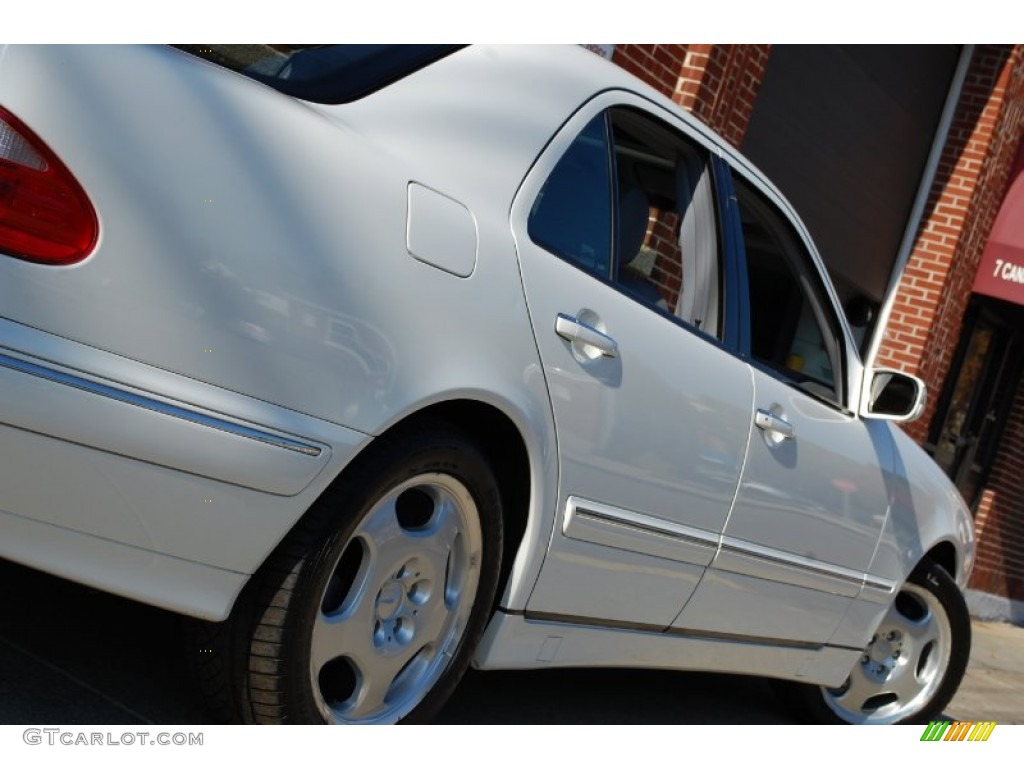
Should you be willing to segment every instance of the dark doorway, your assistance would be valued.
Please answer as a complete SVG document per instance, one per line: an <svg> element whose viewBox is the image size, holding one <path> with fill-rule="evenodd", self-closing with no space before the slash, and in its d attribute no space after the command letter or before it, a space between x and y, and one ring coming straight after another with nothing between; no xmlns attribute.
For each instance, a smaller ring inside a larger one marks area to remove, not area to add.
<svg viewBox="0 0 1024 768"><path fill-rule="evenodd" d="M793 204L811 232L843 301L858 295L877 305L884 300L892 269L961 52L959 45L774 45L741 150L770 177Z"/></svg>
<svg viewBox="0 0 1024 768"><path fill-rule="evenodd" d="M1024 307L976 295L970 302L957 352L931 425L928 447L936 461L953 480L969 505L974 507L994 461L1002 428L1008 414L1024 358Z"/></svg>

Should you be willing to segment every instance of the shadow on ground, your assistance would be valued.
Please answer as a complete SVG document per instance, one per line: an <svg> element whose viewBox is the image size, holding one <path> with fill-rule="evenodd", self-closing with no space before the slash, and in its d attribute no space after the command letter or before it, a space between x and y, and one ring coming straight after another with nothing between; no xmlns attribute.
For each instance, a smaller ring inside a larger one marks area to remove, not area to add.
<svg viewBox="0 0 1024 768"><path fill-rule="evenodd" d="M209 718L186 676L178 618L170 613L98 592L0 559L0 582L7 585L4 609L0 615L0 724L60 723L65 724L204 724ZM450 724L679 723L790 723L764 680L723 675L624 670L554 670L537 672L470 672L437 721Z"/></svg>

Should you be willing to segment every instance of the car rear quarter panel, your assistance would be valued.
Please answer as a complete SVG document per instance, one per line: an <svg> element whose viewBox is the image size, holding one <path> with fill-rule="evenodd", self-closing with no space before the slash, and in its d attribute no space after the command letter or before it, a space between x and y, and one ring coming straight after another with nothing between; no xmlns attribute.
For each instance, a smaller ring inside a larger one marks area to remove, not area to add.
<svg viewBox="0 0 1024 768"><path fill-rule="evenodd" d="M195 475L184 450L153 465L138 461L130 444L102 446L104 471L81 474L77 507L95 533L179 559L250 573L360 445L360 436L376 435L428 404L457 398L482 399L503 410L523 430L534 465L533 510L543 510L555 484L553 426L522 291L508 220L509 204L525 171L561 118L521 103L487 120L474 117L488 107L473 100L499 88L465 65L421 79L418 86L379 93L379 106L313 107L172 49L124 47L11 48L0 63L0 102L45 140L83 185L98 212L102 232L96 252L80 264L60 270L0 257L0 316L14 326L61 340L52 363L134 388L146 378L155 397L196 399L176 385L193 381L228 410L244 403L266 403L298 417L267 424L299 437L317 436L333 454L327 468L301 494L279 495L231 485L232 514L210 509L206 520L175 519L175 487L208 498L217 481ZM470 276L462 278L412 257L406 247L409 182L435 190L469 210L476 227L478 256ZM8 475L5 512L57 525L31 500L35 481ZM116 471L125 513L100 523L102 500L84 501ZM93 455L52 433L63 441L47 455L70 466ZM217 548L216 543L247 522L251 546ZM527 536L546 543L551 516L532 515ZM501 123L510 113L529 124L528 130ZM47 424L17 424L47 438ZM306 417L324 427L294 430ZM17 355L33 355L34 348L7 347ZM228 418L246 419L238 411L220 410ZM452 82L461 72L473 85Z"/></svg>
<svg viewBox="0 0 1024 768"><path fill-rule="evenodd" d="M101 242L93 255L72 268L54 269L9 259L0 259L0 315L20 323L360 431L375 435L415 405L450 389L512 389L535 354L506 215L514 192L547 135L551 116L524 134L493 135L501 116L471 121L487 104L453 115L475 100L471 89L447 72L393 94L387 90L352 107L315 108L172 49L124 47L9 48L0 71L0 101L42 136L82 182L101 218ZM473 273L462 279L410 257L406 242L409 181L416 181L467 207L477 226L479 259Z"/></svg>

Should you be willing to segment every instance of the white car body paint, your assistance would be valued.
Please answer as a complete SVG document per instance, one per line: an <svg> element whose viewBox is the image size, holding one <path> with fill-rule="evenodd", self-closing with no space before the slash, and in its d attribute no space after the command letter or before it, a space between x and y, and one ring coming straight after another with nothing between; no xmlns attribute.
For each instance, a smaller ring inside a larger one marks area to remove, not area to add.
<svg viewBox="0 0 1024 768"><path fill-rule="evenodd" d="M792 392L704 334L674 325L530 242L525 223L538 192L561 154L590 117L607 107L627 104L661 119L728 164L786 215L824 274L805 227L771 184L706 128L615 66L574 48L482 46L462 50L349 105L306 103L169 48L5 48L0 59L0 103L38 133L82 184L100 217L100 242L88 259L63 269L0 257L0 363L0 500L0 555L132 598L207 619L224 619L243 585L306 510L375 437L432 404L464 399L492 406L514 423L527 449L531 481L526 528L496 614L475 659L480 668L594 665L713 669L838 684L905 578L931 548L948 543L956 553L955 578L964 587L974 553L968 515L946 478L894 425L860 417L866 374L839 312L846 398L838 410ZM795 423L796 437L827 445L836 425L851 434L835 451L842 466L801 479L769 472L772 454L752 413L775 404ZM581 316L586 309L618 343L618 355L581 361L554 331L558 313Z"/></svg>

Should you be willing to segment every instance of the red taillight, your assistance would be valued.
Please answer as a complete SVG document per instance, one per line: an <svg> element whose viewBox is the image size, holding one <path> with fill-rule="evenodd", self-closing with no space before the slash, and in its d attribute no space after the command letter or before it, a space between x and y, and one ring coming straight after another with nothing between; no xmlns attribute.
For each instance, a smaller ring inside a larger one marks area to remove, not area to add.
<svg viewBox="0 0 1024 768"><path fill-rule="evenodd" d="M92 251L98 237L98 225L95 211L81 186L51 150L30 130L8 111L0 107L0 253L43 264L66 265L82 260Z"/></svg>

